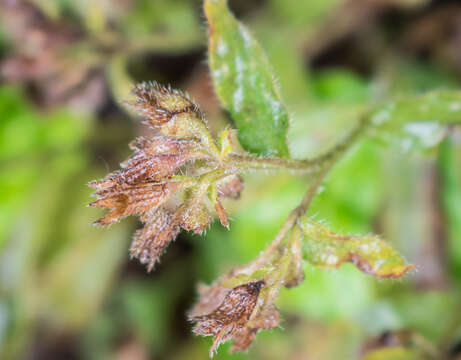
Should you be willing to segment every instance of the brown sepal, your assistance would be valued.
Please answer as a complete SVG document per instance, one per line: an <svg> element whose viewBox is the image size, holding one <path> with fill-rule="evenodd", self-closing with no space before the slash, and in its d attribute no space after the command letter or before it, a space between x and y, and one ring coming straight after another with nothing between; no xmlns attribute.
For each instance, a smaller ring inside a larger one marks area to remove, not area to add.
<svg viewBox="0 0 461 360"><path fill-rule="evenodd" d="M223 198L239 199L241 193L243 189L243 181L241 177L237 175L232 175L222 179L218 183L218 195Z"/></svg>
<svg viewBox="0 0 461 360"><path fill-rule="evenodd" d="M106 180L89 183L89 185L99 189L95 194L99 199L89 204L90 206L107 208L113 210L105 216L95 222L95 225L107 225L115 222L126 216L145 212L161 204L178 189L179 184L171 182L169 183L147 183L135 185L121 184Z"/></svg>
<svg viewBox="0 0 461 360"><path fill-rule="evenodd" d="M195 334L205 336L214 336L213 344L210 350L210 357L214 352L220 344L234 338L234 344L235 350L242 350L250 345L257 330L248 328L247 324L254 309L257 303L260 291L264 285L264 281L257 281L238 286L232 289L226 296L220 305L212 312L208 314L191 317L190 319L196 323L193 330Z"/></svg>
<svg viewBox="0 0 461 360"><path fill-rule="evenodd" d="M188 206L183 205L178 213L178 217L181 227L187 231L191 231L197 234L201 234L210 224L212 220L212 215L205 204L202 202L196 202L198 203L193 203Z"/></svg>
<svg viewBox="0 0 461 360"><path fill-rule="evenodd" d="M229 229L229 224L227 214L223 206L219 200L216 200L215 204L214 206L219 218L222 225Z"/></svg>
<svg viewBox="0 0 461 360"><path fill-rule="evenodd" d="M157 210L154 212L146 213L141 216L141 220L144 222L144 227L136 231L130 249L131 256L139 259L142 264L146 264L148 272L151 271L168 245L177 235L180 229L179 225L175 222L174 215L162 208Z"/></svg>

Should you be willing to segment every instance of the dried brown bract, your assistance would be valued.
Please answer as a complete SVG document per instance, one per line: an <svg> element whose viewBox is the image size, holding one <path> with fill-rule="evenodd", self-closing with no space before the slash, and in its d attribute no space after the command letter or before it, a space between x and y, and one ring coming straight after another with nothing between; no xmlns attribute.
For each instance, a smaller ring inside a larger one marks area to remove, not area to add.
<svg viewBox="0 0 461 360"><path fill-rule="evenodd" d="M196 323L193 330L195 334L205 336L214 336L213 344L209 351L211 357L220 344L229 340L233 339L234 343L231 351L241 351L246 349L251 343L258 329L258 328L248 326L248 323L257 303L260 291L264 286L264 281L257 281L238 286L229 291L222 302L216 309L209 313L204 315L192 316L190 319ZM213 299L209 299L210 295L213 296L216 289L201 299L201 302L209 302Z"/></svg>
<svg viewBox="0 0 461 360"><path fill-rule="evenodd" d="M138 258L142 264L147 265L149 271L151 271L154 265L159 259L161 255L171 240L175 238L180 231L180 227L174 219L174 214L163 208L152 210L141 215L141 220L144 224L144 227L136 231L130 250L131 256Z"/></svg>
<svg viewBox="0 0 461 360"><path fill-rule="evenodd" d="M226 178L222 180L218 183L218 188L219 196L222 197L234 199L239 199L240 194L243 190L243 181L241 177L237 175L233 175Z"/></svg>
<svg viewBox="0 0 461 360"><path fill-rule="evenodd" d="M110 174L103 180L89 182L89 186L95 188L96 201L92 202L91 206L107 208L111 210L107 215L96 221L94 225L110 225L129 215L138 215L145 226L136 232L130 251L131 255L137 258L151 270L167 246L177 235L181 228L201 234L211 223L213 215L217 214L223 225L228 227L227 215L218 198L226 196L235 198L241 190L241 180L235 177L233 171L224 168L222 151L218 149L205 124L203 116L198 107L185 93L153 83L142 83L134 88L133 92L136 96L136 100L130 103L143 117L145 123L154 129L155 133L151 139L140 137L129 144L134 154L121 164L121 169ZM227 143L226 154L230 152Z"/></svg>

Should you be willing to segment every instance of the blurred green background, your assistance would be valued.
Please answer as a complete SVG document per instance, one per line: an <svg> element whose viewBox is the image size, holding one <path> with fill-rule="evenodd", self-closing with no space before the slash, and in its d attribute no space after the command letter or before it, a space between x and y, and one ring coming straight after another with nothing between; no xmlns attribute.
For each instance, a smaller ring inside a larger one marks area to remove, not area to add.
<svg viewBox="0 0 461 360"><path fill-rule="evenodd" d="M289 173L247 174L242 199L226 203L232 219L230 232L215 222L204 238L181 232L153 273L147 274L143 266L127 258L131 235L139 224L132 218L105 229L90 225L102 212L85 206L91 199L87 182L114 170L129 155L128 142L145 131L121 103L137 81L156 80L188 91L205 112L213 133L232 123L214 96L206 62L206 28L200 0L0 0L0 359L178 359L207 359L211 339L194 337L184 314L196 300L195 284L211 282L227 270L251 260L269 243L290 211L300 201L307 180ZM247 354L228 355L229 343L221 348L216 359L362 359L370 349L396 346L410 349L403 355L396 352L372 359L417 359L444 353L448 359L461 359L461 130L431 128L396 136L384 136L362 142L334 169L310 211L341 233L379 233L419 269L402 280L376 280L347 265L336 271L324 271L305 266L306 279L300 287L282 291L278 301L282 316L281 328L260 333ZM266 50L281 85L283 97L291 113L290 145L293 156L304 158L322 152L352 127L361 108L397 95L458 88L461 81L461 4L457 1L382 0L232 0L229 4L238 18L247 24Z"/></svg>

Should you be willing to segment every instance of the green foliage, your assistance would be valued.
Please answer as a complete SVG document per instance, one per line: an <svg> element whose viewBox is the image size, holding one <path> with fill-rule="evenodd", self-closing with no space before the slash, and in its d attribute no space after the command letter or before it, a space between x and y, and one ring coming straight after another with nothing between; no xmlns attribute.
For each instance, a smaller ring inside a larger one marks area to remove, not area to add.
<svg viewBox="0 0 461 360"><path fill-rule="evenodd" d="M121 259L127 234L122 228L115 232L96 232L88 226L89 214L84 205L88 196L88 190L80 184L88 180L82 171L88 166L87 153L81 145L88 134L88 119L63 110L47 113L40 113L24 100L24 93L18 89L2 87L0 91L0 116L5 120L0 123L0 161L4 170L0 176L0 239L2 262L2 275L9 274L0 281L0 306L9 306L11 317L0 339L2 357L9 358L24 350L24 344L32 334L35 322L39 318L47 318L50 326L55 329L78 328L88 321L98 308L112 281Z"/></svg>
<svg viewBox="0 0 461 360"><path fill-rule="evenodd" d="M72 168L74 164L65 160L80 158L77 154L73 152L86 134L87 130L87 123L85 119L77 118L64 111L56 111L48 115L40 115L35 112L30 104L24 101L22 92L15 88L1 87L0 92L0 116L2 120L0 124L0 162L4 170L0 174L0 249L4 246L13 221L24 205L34 186L42 174L41 165L49 159L60 165ZM56 158L56 153L62 154L61 159Z"/></svg>
<svg viewBox="0 0 461 360"><path fill-rule="evenodd" d="M370 115L371 120L378 130L386 135L390 133L399 138L403 138L405 142L402 144L405 151L415 143L425 149L429 149L439 144L445 135L444 126L451 124L461 123L461 92L457 91L434 91L421 95L401 97L382 106L379 106L371 110Z"/></svg>
<svg viewBox="0 0 461 360"><path fill-rule="evenodd" d="M266 57L262 49L243 24L239 23L229 11L226 0L210 0L205 2L205 11L209 25L209 63L215 89L225 109L229 110L239 130L238 135L242 146L249 151L257 154L266 155L288 156L288 149L286 139L289 117L280 97L279 91Z"/></svg>
<svg viewBox="0 0 461 360"><path fill-rule="evenodd" d="M393 102L388 103L383 106L379 106L371 111L370 117L375 125L384 129L387 127L400 126L406 123L430 122L434 122L442 124L449 124L461 122L461 92L457 91L434 91L423 95L401 97Z"/></svg>
<svg viewBox="0 0 461 360"><path fill-rule="evenodd" d="M130 39L137 39L136 42L151 41L151 47L157 42L157 47L165 50L191 46L200 42L200 24L192 9L192 2L181 0L158 0L154 1L144 0L134 2L133 10L123 16L121 20L121 25L124 31Z"/></svg>
<svg viewBox="0 0 461 360"><path fill-rule="evenodd" d="M334 101L338 103L357 103L369 100L369 90L366 82L358 76L348 71L340 69L331 69L333 70L324 71L316 73L312 78L312 85L314 92L314 94L319 101Z"/></svg>
<svg viewBox="0 0 461 360"><path fill-rule="evenodd" d="M304 216L304 218L299 219L304 236L304 248L306 252L306 259L312 264L322 268L337 268L345 262L352 262L363 272L379 277L389 277L398 278L413 267L408 266L402 257L388 244L376 236L364 236L360 237L356 236L338 235L332 232L323 225Z"/></svg>

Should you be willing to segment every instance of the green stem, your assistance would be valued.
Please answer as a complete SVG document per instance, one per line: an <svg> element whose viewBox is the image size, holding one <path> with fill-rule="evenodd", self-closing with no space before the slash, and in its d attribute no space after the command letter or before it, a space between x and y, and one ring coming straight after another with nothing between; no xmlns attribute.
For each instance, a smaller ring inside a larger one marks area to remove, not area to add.
<svg viewBox="0 0 461 360"><path fill-rule="evenodd" d="M226 161L230 166L234 166L244 170L281 170L279 169L291 170L306 173L314 172L318 168L318 164L314 161L308 160L301 160L277 158L263 157L235 154L229 154Z"/></svg>
<svg viewBox="0 0 461 360"><path fill-rule="evenodd" d="M298 218L306 213L311 203L319 188L329 171L346 152L362 136L369 125L368 117L363 117L354 129L349 133L347 137L331 150L325 154L313 160L317 164L318 168L310 185L300 204L292 211L282 226L279 232L271 243L252 264L252 268L256 269L265 263L270 257L273 252L278 249L288 233L296 222Z"/></svg>
<svg viewBox="0 0 461 360"><path fill-rule="evenodd" d="M243 170L278 170L282 169L294 171L302 173L319 173L325 167L336 162L339 157L356 142L357 138L362 134L369 125L368 116L364 116L359 122L357 126L351 131L347 137L338 144L324 154L312 159L303 160L276 158L248 156L250 155L230 154L228 155L226 163L233 167L237 167Z"/></svg>

